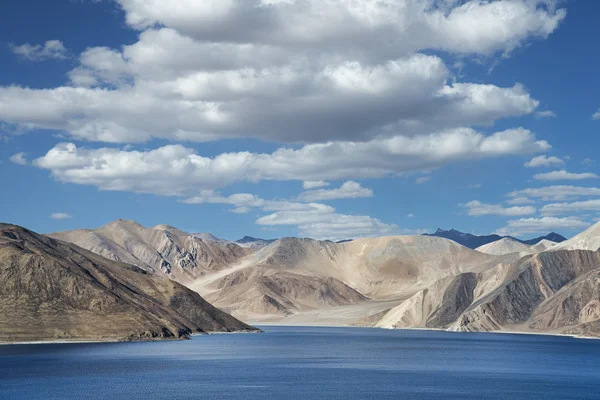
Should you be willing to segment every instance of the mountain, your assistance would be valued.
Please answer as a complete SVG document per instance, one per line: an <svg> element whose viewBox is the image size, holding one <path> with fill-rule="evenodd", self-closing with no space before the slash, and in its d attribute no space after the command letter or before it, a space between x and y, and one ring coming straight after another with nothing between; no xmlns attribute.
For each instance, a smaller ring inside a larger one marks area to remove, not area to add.
<svg viewBox="0 0 600 400"><path fill-rule="evenodd" d="M592 251L600 248L600 223L570 240L557 244L542 238L533 246L510 237L490 236L484 238L453 231L438 230L437 234L461 238L466 241L498 239L474 250L453 240L434 235L363 238L341 243L297 238L284 238L255 247L243 247L233 244L244 253L225 259L216 256L210 265L201 264L194 269L201 273L185 281L186 285L215 306L237 317L259 322L306 325L356 325L389 328L430 328L463 331L507 331L563 333L593 336L600 336L600 287L600 252ZM164 226L147 229L127 221L127 228L102 228L92 232L102 235L103 242L94 243L96 252L115 252L114 246L131 249L126 254L138 257L137 242L142 239L161 259L172 260L171 252L164 252L151 238L163 243L165 233L175 244L189 239L174 228ZM225 245L193 237L195 241L208 245ZM247 238L244 243L254 243L261 239Z"/></svg>
<svg viewBox="0 0 600 400"><path fill-rule="evenodd" d="M528 245L534 245L545 239L558 243L567 240L564 237L553 232L545 236L540 237L528 240L522 240L508 236L500 236L495 234L489 235L479 236L461 232L453 229L447 230L438 229L434 234L424 234L424 236L433 236L446 238L454 241L468 248L475 249L492 242L495 242L504 238L509 238Z"/></svg>
<svg viewBox="0 0 600 400"><path fill-rule="evenodd" d="M559 234L553 232L545 236L543 236L528 240L521 240L522 243L530 245L534 245L537 244L543 240L552 241L550 242L559 243L566 241L567 239L563 236Z"/></svg>
<svg viewBox="0 0 600 400"><path fill-rule="evenodd" d="M235 243L243 247L247 248L256 249L254 250L267 246L267 245L276 241L276 239L266 240L267 239L256 238L248 236L244 236L243 238L236 241Z"/></svg>
<svg viewBox="0 0 600 400"><path fill-rule="evenodd" d="M236 244L198 237L168 225L158 225L151 228L147 228L133 221L117 220L100 228L92 230L81 230L53 233L47 236L72 243L110 259L127 263L164 275L183 283L192 281L207 273L219 270L239 260L248 254L249 250Z"/></svg>
<svg viewBox="0 0 600 400"><path fill-rule="evenodd" d="M111 341L130 340L150 340L188 337L191 333L245 331L250 331L254 329L207 303L200 295L173 281L135 266L110 260L71 244L49 238L14 225L0 224L0 341L33 341L58 339Z"/></svg>
<svg viewBox="0 0 600 400"><path fill-rule="evenodd" d="M431 328L461 331L506 331L555 333L600 336L600 304L598 300L600 293L600 253L585 251L560 251L543 253L525 257L507 267L475 273L466 273L440 280L426 289L420 291L383 315L375 325L384 328Z"/></svg>
<svg viewBox="0 0 600 400"><path fill-rule="evenodd" d="M552 248L552 250L585 250L596 251L600 250L600 221L583 232L566 241L563 242Z"/></svg>
<svg viewBox="0 0 600 400"><path fill-rule="evenodd" d="M552 248L557 245L557 243L549 240L543 239L537 244L530 247L536 252L540 252L548 250Z"/></svg>
<svg viewBox="0 0 600 400"><path fill-rule="evenodd" d="M452 240L468 248L475 249L486 244L500 240L502 237L498 235L492 234L494 235L479 236L461 232L453 229L449 230L443 230L438 228L436 232L432 234L424 234L424 236L430 236L441 237Z"/></svg>
<svg viewBox="0 0 600 400"><path fill-rule="evenodd" d="M367 238L345 243L294 238L284 238L274 242L226 269L200 278L189 286L214 304L238 317L256 321L275 320L310 311L364 304L364 308L369 308L368 304L378 307L377 301L398 301L433 283L442 278L473 270L481 270L509 263L519 258L519 255L491 256L464 247L452 241L441 238L418 236Z"/></svg>
<svg viewBox="0 0 600 400"><path fill-rule="evenodd" d="M514 239L505 237L499 240L480 246L476 250L484 253L496 255L501 255L515 253L521 253L524 255L535 252L531 247L520 242Z"/></svg>

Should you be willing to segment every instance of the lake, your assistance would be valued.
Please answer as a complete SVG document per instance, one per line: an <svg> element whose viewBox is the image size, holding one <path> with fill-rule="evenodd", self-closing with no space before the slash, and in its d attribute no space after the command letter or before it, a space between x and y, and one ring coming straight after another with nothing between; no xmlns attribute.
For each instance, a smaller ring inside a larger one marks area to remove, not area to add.
<svg viewBox="0 0 600 400"><path fill-rule="evenodd" d="M200 336L188 341L172 342L87 344L49 344L0 346L0 399L170 399L371 399L598 399L600 395L600 341L548 336L389 330L359 328L282 327L265 326L265 334L241 334Z"/></svg>

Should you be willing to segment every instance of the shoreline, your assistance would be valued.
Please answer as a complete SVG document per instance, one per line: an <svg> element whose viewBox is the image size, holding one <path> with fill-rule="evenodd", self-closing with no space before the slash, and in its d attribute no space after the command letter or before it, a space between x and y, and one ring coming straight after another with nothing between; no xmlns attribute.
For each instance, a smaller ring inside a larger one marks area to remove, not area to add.
<svg viewBox="0 0 600 400"><path fill-rule="evenodd" d="M600 337L558 333L540 332L514 331L471 331L467 332L463 331L455 331L438 328L420 328L416 327L412 328L384 328L373 326L332 325L311 325L293 324L271 323L267 323L253 322L251 325L269 327L267 326L275 327L324 328L354 328L377 329L395 331L420 331L443 332L462 334L496 334L519 335L541 336L560 337L587 340L600 340Z"/></svg>
<svg viewBox="0 0 600 400"><path fill-rule="evenodd" d="M461 334L494 334L517 335L561 337L584 340L600 340L600 337L558 333L515 331L488 331L470 332L454 331L436 328L383 328L372 326L329 325L324 324L318 325L287 324L277 323L260 323L252 322L253 326L296 328L342 328L377 329L395 331L420 331L443 332ZM143 340L133 341L114 339L103 340L69 339L46 340L14 342L8 342L0 341L0 346L21 345L37 345L60 344L87 344L132 343L147 343L170 342L190 340L195 337L218 335L253 334L267 333L261 329L256 331L215 332L199 333L192 334L189 338L173 339L151 340Z"/></svg>
<svg viewBox="0 0 600 400"><path fill-rule="evenodd" d="M60 344L103 344L126 343L148 343L171 342L185 341L190 340L195 337L218 335L249 334L260 333L264 333L261 329L254 331L250 330L227 332L216 331L212 332L194 333L189 335L189 337L179 338L170 338L151 340L133 340L111 339L102 340L96 339L56 339L32 341L18 341L12 342L0 341L0 346L21 345L37 345Z"/></svg>

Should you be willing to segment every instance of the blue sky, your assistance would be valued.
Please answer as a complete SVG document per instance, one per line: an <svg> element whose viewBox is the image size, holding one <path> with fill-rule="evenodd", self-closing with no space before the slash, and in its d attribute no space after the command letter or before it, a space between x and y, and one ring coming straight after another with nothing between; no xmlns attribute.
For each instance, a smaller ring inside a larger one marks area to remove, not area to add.
<svg viewBox="0 0 600 400"><path fill-rule="evenodd" d="M6 0L0 16L0 179L4 193L0 206L0 219L42 232L98 227L118 218L133 219L147 226L165 223L190 231L209 231L224 238L302 236L336 239L363 236L421 233L443 227L479 234L495 232L530 238L553 230L569 237L600 219L599 137L600 82L597 78L600 3L583 1L519 0L476 1L390 0L383 2L252 1L192 2L176 0L171 8L159 0L73 1Z"/></svg>

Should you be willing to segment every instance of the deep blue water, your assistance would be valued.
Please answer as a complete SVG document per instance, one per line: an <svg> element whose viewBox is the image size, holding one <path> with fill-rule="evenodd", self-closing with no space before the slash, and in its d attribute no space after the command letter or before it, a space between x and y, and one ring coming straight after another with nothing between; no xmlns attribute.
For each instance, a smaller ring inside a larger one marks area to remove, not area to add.
<svg viewBox="0 0 600 400"><path fill-rule="evenodd" d="M405 331L353 328L263 327L265 334L220 335L196 337L190 341L172 342L96 344L56 344L0 346L0 399L170 399L358 399L600 399L600 341L544 336L489 334L466 334L428 331Z"/></svg>

